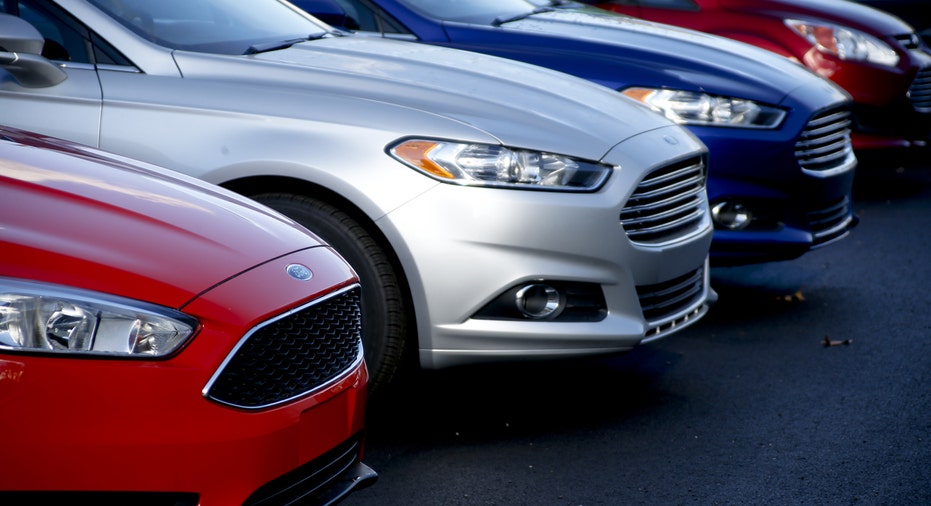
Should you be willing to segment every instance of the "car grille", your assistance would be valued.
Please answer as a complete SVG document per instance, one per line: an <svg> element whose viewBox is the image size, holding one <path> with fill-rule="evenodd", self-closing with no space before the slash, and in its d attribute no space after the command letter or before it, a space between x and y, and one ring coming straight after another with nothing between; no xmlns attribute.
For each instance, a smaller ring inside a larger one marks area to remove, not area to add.
<svg viewBox="0 0 931 506"><path fill-rule="evenodd" d="M850 128L851 124L849 111L845 109L834 109L819 113L810 120L801 134L795 146L795 155L803 171L814 176L825 177L851 169L856 162L850 138Z"/></svg>
<svg viewBox="0 0 931 506"><path fill-rule="evenodd" d="M931 112L931 68L924 68L919 71L910 88L908 94L909 99L913 107L918 111L924 113Z"/></svg>
<svg viewBox="0 0 931 506"><path fill-rule="evenodd" d="M358 465L362 450L362 435L360 434L312 461L262 486L245 500L242 506L271 506L305 504L335 504L353 489L360 489L370 485L377 480L377 475L366 467ZM359 470L368 472L357 474Z"/></svg>
<svg viewBox="0 0 931 506"><path fill-rule="evenodd" d="M245 409L258 409L280 404L315 391L333 381L362 361L360 292L356 286L308 304L261 324L253 329L242 339L205 388L205 396L218 402Z"/></svg>
<svg viewBox="0 0 931 506"><path fill-rule="evenodd" d="M704 269L700 268L686 274L668 281L656 284L637 286L638 296L645 319L650 322L658 321L683 310L691 305L701 297L704 289Z"/></svg>
<svg viewBox="0 0 931 506"><path fill-rule="evenodd" d="M853 214L849 197L844 197L831 205L808 213L809 223L814 236L813 246L821 246L845 236L856 223L856 219Z"/></svg>
<svg viewBox="0 0 931 506"><path fill-rule="evenodd" d="M688 234L697 229L704 215L706 206L705 185L705 166L701 158L693 158L653 171L643 180L634 191L620 215L620 220L630 240L637 243L657 244L677 239Z"/></svg>

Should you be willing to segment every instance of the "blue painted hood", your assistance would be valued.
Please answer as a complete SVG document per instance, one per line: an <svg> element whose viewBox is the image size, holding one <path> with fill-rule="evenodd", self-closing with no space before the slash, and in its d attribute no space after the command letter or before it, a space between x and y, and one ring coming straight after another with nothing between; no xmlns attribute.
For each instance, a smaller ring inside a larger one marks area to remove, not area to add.
<svg viewBox="0 0 931 506"><path fill-rule="evenodd" d="M778 105L794 90L827 82L805 68L782 57L756 47L713 35L608 13L601 14L585 9L564 9L538 14L497 27L449 22L444 23L452 47L479 51L533 63L576 75L616 89L638 86L654 86L699 91L719 95L739 97Z"/></svg>

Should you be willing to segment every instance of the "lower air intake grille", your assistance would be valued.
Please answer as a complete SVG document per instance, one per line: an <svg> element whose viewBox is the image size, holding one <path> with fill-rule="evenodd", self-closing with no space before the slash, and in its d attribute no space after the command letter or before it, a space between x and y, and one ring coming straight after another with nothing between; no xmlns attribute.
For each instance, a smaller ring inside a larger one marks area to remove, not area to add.
<svg viewBox="0 0 931 506"><path fill-rule="evenodd" d="M244 501L243 506L274 506L308 504L334 504L352 489L363 488L372 484L378 477L372 472L361 474L354 474L360 469L368 469L358 464L362 451L362 438L360 434L314 460L263 486Z"/></svg>
<svg viewBox="0 0 931 506"><path fill-rule="evenodd" d="M620 220L630 240L637 243L656 244L674 240L689 234L699 226L706 208L705 185L705 167L701 158L693 158L653 171L641 182L629 199L620 216Z"/></svg>
<svg viewBox="0 0 931 506"><path fill-rule="evenodd" d="M809 212L808 218L814 238L814 245L817 246L830 242L847 234L855 224L856 220L854 217L849 197L845 197L831 205L818 210Z"/></svg>
<svg viewBox="0 0 931 506"><path fill-rule="evenodd" d="M668 281L656 284L637 286L637 292L645 319L652 324L669 317L690 307L701 297L704 291L704 268L699 269Z"/></svg>
<svg viewBox="0 0 931 506"><path fill-rule="evenodd" d="M335 380L362 360L360 295L358 286L322 300L318 300L259 325L247 334L225 362L205 389L207 397L218 402L246 409L257 409L276 405L307 394Z"/></svg>

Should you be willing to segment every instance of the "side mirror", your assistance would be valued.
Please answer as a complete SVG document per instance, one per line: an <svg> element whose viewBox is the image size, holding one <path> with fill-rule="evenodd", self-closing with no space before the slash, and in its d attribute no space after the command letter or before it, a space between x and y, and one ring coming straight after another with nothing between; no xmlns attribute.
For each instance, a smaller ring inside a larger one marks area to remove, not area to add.
<svg viewBox="0 0 931 506"><path fill-rule="evenodd" d="M291 3L303 10L307 13L334 27L347 28L347 13L340 4L333 0L291 0Z"/></svg>
<svg viewBox="0 0 931 506"><path fill-rule="evenodd" d="M45 43L43 36L35 27L18 17L4 14L0 14L0 67L10 73L15 80L23 87L48 87L58 84L67 78L67 74L59 67L40 55Z"/></svg>

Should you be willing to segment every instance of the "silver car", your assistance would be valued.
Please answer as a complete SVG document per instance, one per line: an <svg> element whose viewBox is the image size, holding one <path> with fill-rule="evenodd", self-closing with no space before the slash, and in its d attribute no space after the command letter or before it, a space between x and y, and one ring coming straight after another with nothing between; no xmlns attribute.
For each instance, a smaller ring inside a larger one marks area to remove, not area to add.
<svg viewBox="0 0 931 506"><path fill-rule="evenodd" d="M410 351L425 369L486 361L563 357L615 353L683 329L703 316L715 293L709 288L706 261L712 232L704 189L706 149L691 133L606 88L541 68L466 52L342 34L284 2L275 0L23 0L5 3L0 27L0 119L7 124L76 141L171 168L235 190L287 214L331 243L356 269L363 284L363 343L375 386L387 383ZM243 293L260 305L262 293Z"/></svg>

